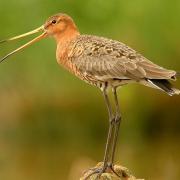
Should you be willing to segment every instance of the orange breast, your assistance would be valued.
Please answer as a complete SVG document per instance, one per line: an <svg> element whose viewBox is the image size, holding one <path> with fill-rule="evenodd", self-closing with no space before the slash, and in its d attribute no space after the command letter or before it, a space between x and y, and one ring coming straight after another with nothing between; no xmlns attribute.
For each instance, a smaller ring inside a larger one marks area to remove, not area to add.
<svg viewBox="0 0 180 180"><path fill-rule="evenodd" d="M81 78L81 74L80 73L76 67L71 61L72 51L72 47L69 46L69 44L65 44L63 45L59 44L57 47L56 54L56 56L58 64L62 65L65 69L66 69L80 78Z"/></svg>

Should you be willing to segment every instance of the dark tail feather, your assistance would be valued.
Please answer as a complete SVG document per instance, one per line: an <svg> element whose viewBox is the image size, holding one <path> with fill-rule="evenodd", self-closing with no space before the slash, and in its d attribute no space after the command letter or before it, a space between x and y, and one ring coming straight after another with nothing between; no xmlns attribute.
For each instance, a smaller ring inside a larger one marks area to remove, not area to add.
<svg viewBox="0 0 180 180"><path fill-rule="evenodd" d="M177 94L177 95L180 94L180 90L173 87L172 85L168 80L164 79L148 79L149 83L150 82L158 88L162 90L171 96Z"/></svg>

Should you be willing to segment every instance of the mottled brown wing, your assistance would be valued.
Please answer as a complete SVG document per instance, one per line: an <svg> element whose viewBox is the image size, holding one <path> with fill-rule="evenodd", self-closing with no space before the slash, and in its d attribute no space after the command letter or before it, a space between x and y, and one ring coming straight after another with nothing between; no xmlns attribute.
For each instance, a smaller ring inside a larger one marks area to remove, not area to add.
<svg viewBox="0 0 180 180"><path fill-rule="evenodd" d="M93 36L86 36L84 35L78 40L74 49L73 57L71 58L72 62L82 74L84 74L96 77L97 79L104 80L115 78L122 79L132 79L136 80L145 78L150 79L169 79L175 75L176 71L167 70L153 63L142 56L135 51L124 44L117 41L112 40L104 38Z"/></svg>

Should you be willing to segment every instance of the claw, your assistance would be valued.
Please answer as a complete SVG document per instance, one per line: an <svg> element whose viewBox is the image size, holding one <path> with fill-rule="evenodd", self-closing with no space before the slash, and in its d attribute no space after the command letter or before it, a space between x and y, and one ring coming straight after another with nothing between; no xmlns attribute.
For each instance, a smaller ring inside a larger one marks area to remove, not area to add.
<svg viewBox="0 0 180 180"><path fill-rule="evenodd" d="M84 173L83 175L84 176L79 179L82 180L145 180L143 179L138 179L131 174L129 170L125 167L118 165L113 165L112 163L108 163L105 167L103 162L99 163L95 166L96 167L91 168Z"/></svg>
<svg viewBox="0 0 180 180"><path fill-rule="evenodd" d="M118 178L122 177L115 171L115 170L112 164L108 164L104 166L104 163L98 163L96 167L91 168L86 171L85 170L84 176L85 177L80 179L83 180L89 180L91 179L96 180L100 180L102 176L103 180L104 178L109 179L110 179L109 174L113 174ZM96 173L96 177L95 175Z"/></svg>

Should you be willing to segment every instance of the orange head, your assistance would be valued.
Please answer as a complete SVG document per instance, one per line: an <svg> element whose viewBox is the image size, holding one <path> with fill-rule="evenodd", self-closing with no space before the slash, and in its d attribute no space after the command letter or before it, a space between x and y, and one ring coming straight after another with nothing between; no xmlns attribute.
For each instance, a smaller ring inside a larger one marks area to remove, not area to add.
<svg viewBox="0 0 180 180"><path fill-rule="evenodd" d="M25 37L29 35L34 34L39 32L43 32L43 33L34 39L22 46L13 51L2 58L1 57L0 62L4 61L5 59L19 51L32 44L44 38L49 36L53 36L56 40L57 43L63 43L67 41L71 40L77 36L78 34L79 36L79 32L76 26L71 17L65 14L60 13L50 17L45 23L45 24L38 28L34 30L27 33L4 40L0 41L0 43L2 43L18 39Z"/></svg>
<svg viewBox="0 0 180 180"><path fill-rule="evenodd" d="M49 18L48 19L45 23L44 26L44 30L47 34L48 35L55 37L56 40L64 36L70 35L75 35L79 34L79 33L76 26L71 17L65 14L60 14L62 13L55 15Z"/></svg>

